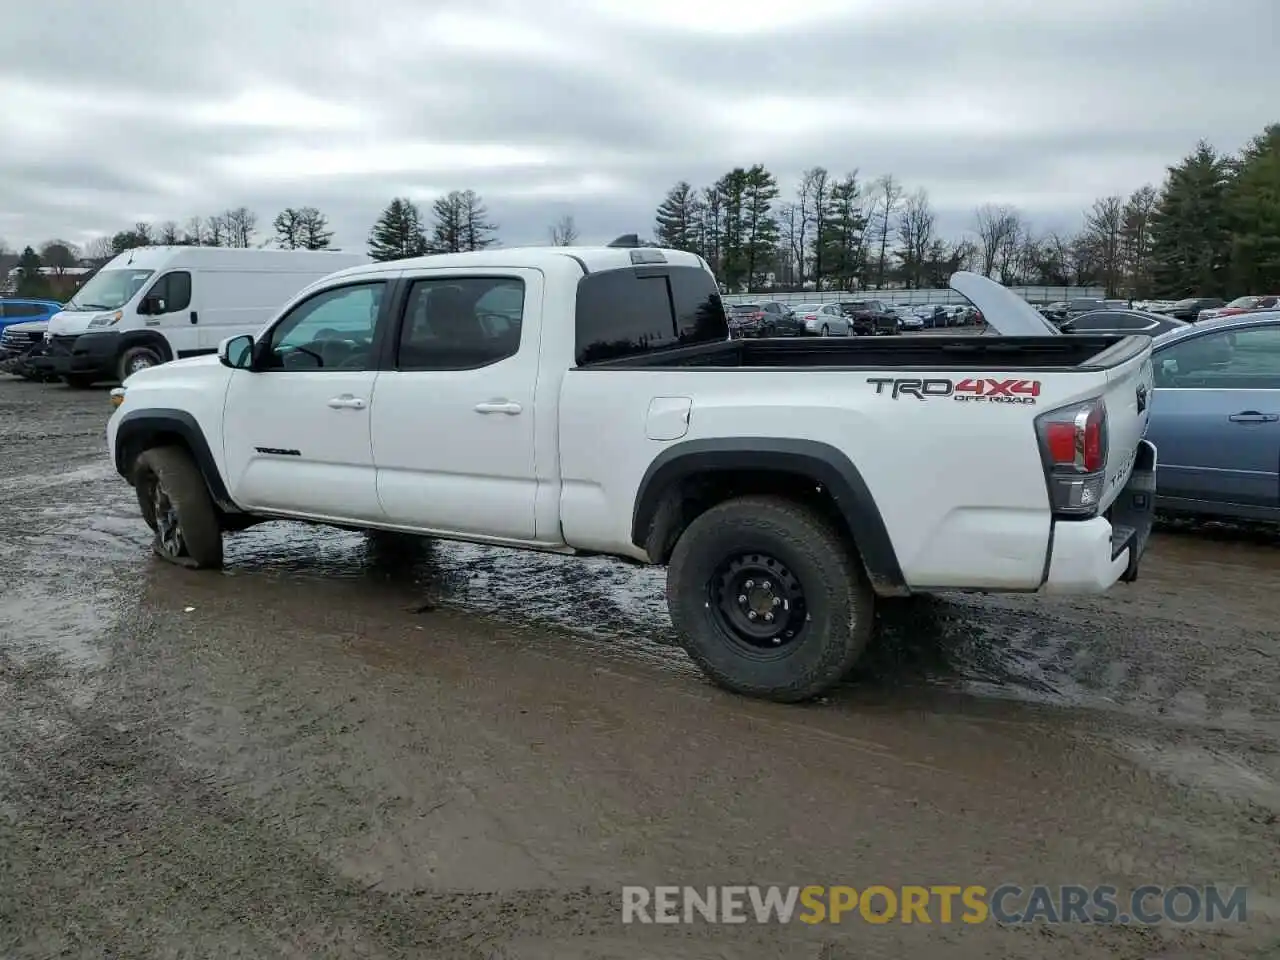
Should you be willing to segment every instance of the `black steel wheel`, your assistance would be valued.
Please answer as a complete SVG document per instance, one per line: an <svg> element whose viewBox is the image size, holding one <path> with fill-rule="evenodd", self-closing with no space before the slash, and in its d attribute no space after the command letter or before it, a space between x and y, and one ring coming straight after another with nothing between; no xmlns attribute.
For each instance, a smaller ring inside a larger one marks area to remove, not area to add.
<svg viewBox="0 0 1280 960"><path fill-rule="evenodd" d="M874 595L854 547L828 519L805 505L778 496L745 496L721 503L697 517L682 534L673 551L667 574L668 609L685 650L714 683L739 694L784 702L800 702L822 694L848 674L869 641L874 624Z"/></svg>

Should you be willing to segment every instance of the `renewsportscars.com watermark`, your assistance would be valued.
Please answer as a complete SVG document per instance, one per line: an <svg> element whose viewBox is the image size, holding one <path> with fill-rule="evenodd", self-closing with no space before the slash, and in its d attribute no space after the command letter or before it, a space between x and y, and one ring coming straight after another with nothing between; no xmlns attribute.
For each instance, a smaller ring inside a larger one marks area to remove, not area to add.
<svg viewBox="0 0 1280 960"><path fill-rule="evenodd" d="M1006 884L993 888L978 885L826 886L721 886L717 887L627 886L622 888L622 919L624 923L693 924L789 923L834 924L845 922L925 924L1039 923L1130 924L1142 925L1208 923L1246 920L1247 887L1142 885L1124 895L1114 886L1059 886Z"/></svg>

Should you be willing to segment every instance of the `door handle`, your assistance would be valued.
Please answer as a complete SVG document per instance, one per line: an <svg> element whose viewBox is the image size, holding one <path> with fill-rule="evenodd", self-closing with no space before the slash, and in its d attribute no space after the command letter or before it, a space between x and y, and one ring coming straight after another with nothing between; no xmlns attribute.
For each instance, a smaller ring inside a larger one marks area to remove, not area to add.
<svg viewBox="0 0 1280 960"><path fill-rule="evenodd" d="M500 413L510 415L519 415L522 411L522 407L519 403L503 400L493 400L476 404L475 408L476 412L487 414Z"/></svg>
<svg viewBox="0 0 1280 960"><path fill-rule="evenodd" d="M363 409L367 405L364 399L348 395L332 398L328 402L328 406L334 409Z"/></svg>
<svg viewBox="0 0 1280 960"><path fill-rule="evenodd" d="M1253 423L1274 422L1280 419L1280 414L1266 414L1255 411L1244 411L1239 413L1231 415L1227 418L1232 422L1243 423Z"/></svg>

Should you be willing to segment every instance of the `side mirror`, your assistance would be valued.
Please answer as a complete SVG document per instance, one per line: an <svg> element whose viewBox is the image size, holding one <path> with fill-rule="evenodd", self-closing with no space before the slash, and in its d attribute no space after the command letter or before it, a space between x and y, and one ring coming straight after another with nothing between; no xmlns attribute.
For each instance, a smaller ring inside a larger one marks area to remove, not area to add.
<svg viewBox="0 0 1280 960"><path fill-rule="evenodd" d="M218 346L218 358L223 365L235 369L250 369L252 365L253 353L255 341L252 335L240 335L223 340Z"/></svg>
<svg viewBox="0 0 1280 960"><path fill-rule="evenodd" d="M159 315L165 312L165 301L159 297L149 296L143 299L139 307L139 313L145 315Z"/></svg>

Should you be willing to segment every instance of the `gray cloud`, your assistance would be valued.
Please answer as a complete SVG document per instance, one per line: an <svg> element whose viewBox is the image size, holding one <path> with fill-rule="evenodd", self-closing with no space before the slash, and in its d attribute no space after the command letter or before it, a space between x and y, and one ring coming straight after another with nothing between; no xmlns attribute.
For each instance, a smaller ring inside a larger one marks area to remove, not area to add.
<svg viewBox="0 0 1280 960"><path fill-rule="evenodd" d="M6 135L0 139L0 236L12 246L58 236L82 240L144 218L179 220L243 204L257 210L264 228L283 205L314 204L328 213L343 246L361 248L370 224L391 196L408 195L424 203L449 188L472 188L484 195L507 243L544 242L548 223L573 212L587 240L652 229L653 207L677 178L704 185L732 166L761 162L778 174L787 193L803 168L817 164L871 178L885 171L930 193L944 230L959 232L984 200L1017 203L1046 228L1070 227L1094 197L1154 182L1201 137L1232 150L1270 121L1280 88L1271 47L1279 18L1272 0L1208 4L1182 0L1082 0L1053 4L989 0L977 8L944 0L741 2L575 0L436 2L385 0L374 8L348 0L172 0L168 3L51 0L7 13L0 48L0 94L8 105Z"/></svg>

